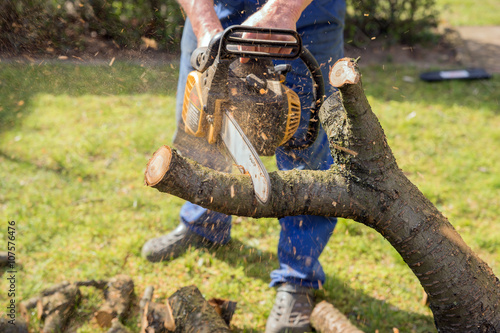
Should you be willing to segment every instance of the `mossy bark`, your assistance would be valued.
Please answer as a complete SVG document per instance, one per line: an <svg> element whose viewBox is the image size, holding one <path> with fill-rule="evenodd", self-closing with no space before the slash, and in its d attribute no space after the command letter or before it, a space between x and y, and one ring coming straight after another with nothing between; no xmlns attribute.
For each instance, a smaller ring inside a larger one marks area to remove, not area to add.
<svg viewBox="0 0 500 333"><path fill-rule="evenodd" d="M203 297L200 291L194 286L188 286L177 290L168 300L171 307L173 316L175 320L175 332L215 332L219 333L226 332L230 332L229 328L221 317L216 311L214 307L207 302Z"/></svg>

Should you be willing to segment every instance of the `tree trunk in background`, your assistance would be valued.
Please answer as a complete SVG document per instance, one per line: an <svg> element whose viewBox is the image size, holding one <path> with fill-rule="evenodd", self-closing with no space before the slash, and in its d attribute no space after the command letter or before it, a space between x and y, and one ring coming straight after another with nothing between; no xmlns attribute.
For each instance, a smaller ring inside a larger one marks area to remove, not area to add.
<svg viewBox="0 0 500 333"><path fill-rule="evenodd" d="M391 243L416 275L429 297L430 306L434 315L435 323L440 332L500 332L500 282L489 267L468 247L450 223L420 191L410 182L399 168L388 144L384 133L364 94L357 65L354 60L345 58L335 64L330 73L330 83L341 90L326 100L319 114L321 122L329 138L330 146L336 163L329 171L279 171L270 173L272 191L271 198L266 205L259 204L254 196L251 181L248 176L227 174L211 170L180 156L168 147L161 147L150 160L145 175L146 184L164 192L172 194L210 209L231 215L257 217L277 217L306 214L349 218L374 228Z"/></svg>

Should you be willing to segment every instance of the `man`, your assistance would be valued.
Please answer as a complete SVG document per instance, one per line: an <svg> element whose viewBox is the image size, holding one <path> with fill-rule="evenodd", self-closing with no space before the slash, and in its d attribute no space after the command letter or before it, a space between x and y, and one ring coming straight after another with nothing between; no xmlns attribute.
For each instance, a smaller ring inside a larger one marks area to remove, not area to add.
<svg viewBox="0 0 500 333"><path fill-rule="evenodd" d="M345 10L345 0L267 0L221 0L214 3L210 0L178 0L187 15L181 43L181 58L177 97L177 120L182 128L181 112L187 75L192 69L190 65L191 54L197 47L206 46L214 35L230 25L243 25L297 30L302 37L303 43L316 58L321 67L324 77L328 77L328 70L335 61L343 56L343 29ZM267 322L266 332L306 332L311 330L309 319L313 304L313 290L318 288L324 283L325 275L318 259L336 226L336 219L317 216L297 216L280 218L281 229L278 251L280 268L271 272L271 286L278 286L276 300ZM174 231L161 237L149 240L143 247L143 256L153 262L172 259L184 253L189 246L224 244L230 241L231 217L187 202L182 208L180 214L181 223ZM281 147L276 150L277 165L280 170L303 169L326 170L333 163L325 132L321 129L317 139L309 148L298 150L287 150ZM292 62L293 71L287 74L287 83L299 96L303 107L301 125L292 140L299 143L304 140L309 117L309 107L312 101L312 83L306 68L299 59ZM185 136L181 127L174 140L181 153L217 170L228 170L228 164L221 158L214 158L216 152L201 141L189 144L182 144L187 140L196 140Z"/></svg>

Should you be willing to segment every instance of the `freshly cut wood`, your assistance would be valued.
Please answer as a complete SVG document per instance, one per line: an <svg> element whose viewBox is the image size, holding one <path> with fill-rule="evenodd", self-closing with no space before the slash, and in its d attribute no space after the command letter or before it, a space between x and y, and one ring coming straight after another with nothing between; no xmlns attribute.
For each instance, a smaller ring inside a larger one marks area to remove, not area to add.
<svg viewBox="0 0 500 333"><path fill-rule="evenodd" d="M147 302L144 308L144 311L142 315L141 333L155 333L176 332L180 332L176 328L176 324L172 312L172 310L169 303L162 304L153 302Z"/></svg>
<svg viewBox="0 0 500 333"><path fill-rule="evenodd" d="M350 320L331 304L325 301L322 301L315 306L312 313L310 318L311 324L318 332L325 333L364 333L360 330L349 321Z"/></svg>
<svg viewBox="0 0 500 333"><path fill-rule="evenodd" d="M80 299L81 295L77 286L73 284L69 284L46 296L41 297L37 302L38 318L44 322L42 333L58 332L64 328L67 324L69 319L73 313Z"/></svg>
<svg viewBox="0 0 500 333"><path fill-rule="evenodd" d="M152 301L154 292L154 286L147 286L145 290L143 296L140 301L139 304L140 308L139 312L142 314L143 314L146 304Z"/></svg>
<svg viewBox="0 0 500 333"><path fill-rule="evenodd" d="M213 332L215 333L230 332L229 328L213 307L204 299L201 293L195 285L181 288L168 298L171 307L176 327L175 332L202 332L206 333Z"/></svg>
<svg viewBox="0 0 500 333"><path fill-rule="evenodd" d="M120 321L124 320L130 308L134 295L134 282L129 276L123 275L119 275L109 280L104 288L104 293L105 301L101 308L95 312L94 316L100 327L111 327L112 320L117 317Z"/></svg>
<svg viewBox="0 0 500 333"><path fill-rule="evenodd" d="M337 87L343 86L349 84L356 84L360 81L361 77L356 69L359 58L357 59L350 59L344 58L335 63L332 67L329 74L329 81L332 86Z"/></svg>
<svg viewBox="0 0 500 333"><path fill-rule="evenodd" d="M153 300L154 286L148 286L145 290L139 304L140 308L141 322L141 333L161 333L175 330L175 323L169 303L162 304L154 303Z"/></svg>
<svg viewBox="0 0 500 333"><path fill-rule="evenodd" d="M236 309L237 303L233 301L223 299L213 298L207 301L212 306L213 306L217 313L218 313L228 326L230 325L230 322L233 316Z"/></svg>

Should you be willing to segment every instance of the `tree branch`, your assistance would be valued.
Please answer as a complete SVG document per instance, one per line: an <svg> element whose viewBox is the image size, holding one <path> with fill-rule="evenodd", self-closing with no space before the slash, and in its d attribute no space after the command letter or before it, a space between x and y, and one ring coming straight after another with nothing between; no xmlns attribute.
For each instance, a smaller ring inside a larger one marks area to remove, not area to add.
<svg viewBox="0 0 500 333"><path fill-rule="evenodd" d="M358 207L357 202L351 198L344 178L334 169L327 171L279 171L270 173L271 186L272 192L269 202L265 205L259 204L255 197L250 177L246 175L229 174L215 171L182 156L168 146L163 146L154 153L147 166L145 177L146 185L153 187L162 192L169 193L212 210L231 215L247 216L256 218L265 217L278 217L307 214L350 218L354 217L353 212L360 212L363 207Z"/></svg>
<svg viewBox="0 0 500 333"><path fill-rule="evenodd" d="M319 113L320 120L327 134L336 165L328 171L280 171L270 173L272 191L268 205L261 205L256 201L249 176L226 174L209 169L178 155L176 151L164 146L155 153L148 164L145 176L146 184L164 192L170 193L209 209L228 214L255 217L278 217L304 214L350 218L374 228L392 244L415 274L428 295L436 325L441 332L500 332L500 282L487 264L474 254L449 222L425 196L410 182L399 168L386 139L384 132L370 106L363 90L357 63L351 59L343 58L333 66L330 77L332 84L340 89L325 101Z"/></svg>

